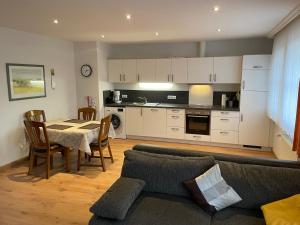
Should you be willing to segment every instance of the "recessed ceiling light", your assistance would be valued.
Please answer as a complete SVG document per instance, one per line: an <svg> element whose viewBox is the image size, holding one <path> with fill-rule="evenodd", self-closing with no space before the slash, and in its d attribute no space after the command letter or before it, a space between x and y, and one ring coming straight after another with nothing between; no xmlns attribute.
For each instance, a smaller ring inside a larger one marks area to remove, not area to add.
<svg viewBox="0 0 300 225"><path fill-rule="evenodd" d="M53 22L54 24L58 24L60 22L56 19L54 19Z"/></svg>
<svg viewBox="0 0 300 225"><path fill-rule="evenodd" d="M218 27L217 32L221 32L221 29L219 28Z"/></svg>
<svg viewBox="0 0 300 225"><path fill-rule="evenodd" d="M159 33L157 32L154 33L156 34L154 35L159 36Z"/></svg>
<svg viewBox="0 0 300 225"><path fill-rule="evenodd" d="M105 35L101 35L101 38L105 38Z"/></svg>
<svg viewBox="0 0 300 225"><path fill-rule="evenodd" d="M220 10L219 6L214 6L214 11L217 12Z"/></svg>
<svg viewBox="0 0 300 225"><path fill-rule="evenodd" d="M131 18L132 18L130 14L126 14L126 18L127 20L131 20Z"/></svg>

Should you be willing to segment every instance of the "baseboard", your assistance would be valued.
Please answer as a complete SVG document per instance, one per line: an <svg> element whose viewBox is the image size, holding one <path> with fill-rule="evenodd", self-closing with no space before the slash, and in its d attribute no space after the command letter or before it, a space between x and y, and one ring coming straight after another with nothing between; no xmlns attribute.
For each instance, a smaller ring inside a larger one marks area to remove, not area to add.
<svg viewBox="0 0 300 225"><path fill-rule="evenodd" d="M24 156L26 157L23 157L15 161L14 161L2 166L0 166L0 171L8 169L21 163L27 160L28 160L28 156Z"/></svg>
<svg viewBox="0 0 300 225"><path fill-rule="evenodd" d="M137 136L127 135L127 138L130 139L141 140L156 141L160 141L173 143L192 144L197 145L212 146L219 147L232 148L249 150L258 151L272 151L272 149L267 147L263 147L259 149L257 148L243 147L245 146L240 145L230 144L226 144L220 143L195 141L191 140L178 139L160 138L153 137Z"/></svg>

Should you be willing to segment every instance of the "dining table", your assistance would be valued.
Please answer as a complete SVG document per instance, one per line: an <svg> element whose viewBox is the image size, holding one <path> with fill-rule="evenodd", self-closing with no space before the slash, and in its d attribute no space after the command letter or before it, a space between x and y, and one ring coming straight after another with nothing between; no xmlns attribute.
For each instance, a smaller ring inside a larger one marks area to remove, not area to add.
<svg viewBox="0 0 300 225"><path fill-rule="evenodd" d="M91 154L90 144L97 141L99 133L100 127L100 121L90 121L74 119L68 119L66 120L59 120L46 122L48 137L50 142L59 144L63 146L68 147L72 150L79 150L88 154ZM109 132L109 137L114 138L115 134L112 124L111 124Z"/></svg>

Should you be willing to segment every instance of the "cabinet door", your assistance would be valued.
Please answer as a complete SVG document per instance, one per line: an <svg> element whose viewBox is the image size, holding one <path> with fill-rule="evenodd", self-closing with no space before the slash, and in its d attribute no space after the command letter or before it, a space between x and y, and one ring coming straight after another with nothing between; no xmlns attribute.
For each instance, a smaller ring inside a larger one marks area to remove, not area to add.
<svg viewBox="0 0 300 225"><path fill-rule="evenodd" d="M123 78L123 82L130 83L138 82L137 81L137 68L136 60L134 59L129 59L127 60L122 60L122 66Z"/></svg>
<svg viewBox="0 0 300 225"><path fill-rule="evenodd" d="M187 83L188 81L188 75L187 62L187 58L173 58L172 61L172 79L174 83Z"/></svg>
<svg viewBox="0 0 300 225"><path fill-rule="evenodd" d="M241 83L242 67L242 57L215 57L214 60L214 69L213 82L215 83L219 83L223 84L228 83Z"/></svg>
<svg viewBox="0 0 300 225"><path fill-rule="evenodd" d="M142 136L143 134L143 125L142 112L142 108L140 107L126 107L126 134L129 135Z"/></svg>
<svg viewBox="0 0 300 225"><path fill-rule="evenodd" d="M239 144L244 145L263 146L268 147L269 145L270 119L267 116L267 112L266 108L267 104L267 92L245 91L241 91L241 102L240 106L241 114L241 118L239 128Z"/></svg>
<svg viewBox="0 0 300 225"><path fill-rule="evenodd" d="M156 81L159 82L172 82L172 74L171 68L172 64L171 59L157 59L156 62Z"/></svg>
<svg viewBox="0 0 300 225"><path fill-rule="evenodd" d="M189 58L188 61L188 83L210 83L212 82L213 68L213 58L211 57L207 57L205 58Z"/></svg>
<svg viewBox="0 0 300 225"><path fill-rule="evenodd" d="M114 83L123 82L122 75L122 60L108 60L108 69L109 81Z"/></svg>
<svg viewBox="0 0 300 225"><path fill-rule="evenodd" d="M143 114L143 134L144 136L157 137L166 137L166 129L167 125L166 120L166 109L150 108L142 108Z"/></svg>
<svg viewBox="0 0 300 225"><path fill-rule="evenodd" d="M268 91L268 76L270 71L268 70L243 70L242 75L241 91L242 90L248 91L246 90L253 91Z"/></svg>
<svg viewBox="0 0 300 225"><path fill-rule="evenodd" d="M138 59L137 62L137 71L138 81L141 82L155 82L155 74L156 60L154 59Z"/></svg>
<svg viewBox="0 0 300 225"><path fill-rule="evenodd" d="M243 57L243 69L270 69L270 65L271 57L270 55L246 55L244 56Z"/></svg>

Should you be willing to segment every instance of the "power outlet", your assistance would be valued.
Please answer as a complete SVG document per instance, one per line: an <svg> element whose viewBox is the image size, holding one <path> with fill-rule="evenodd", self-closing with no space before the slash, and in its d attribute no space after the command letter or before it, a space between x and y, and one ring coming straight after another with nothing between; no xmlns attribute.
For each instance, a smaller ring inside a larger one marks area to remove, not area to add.
<svg viewBox="0 0 300 225"><path fill-rule="evenodd" d="M168 95L167 98L169 100L176 100L176 96L174 95Z"/></svg>
<svg viewBox="0 0 300 225"><path fill-rule="evenodd" d="M122 98L125 99L129 98L128 97L126 94L122 94Z"/></svg>

